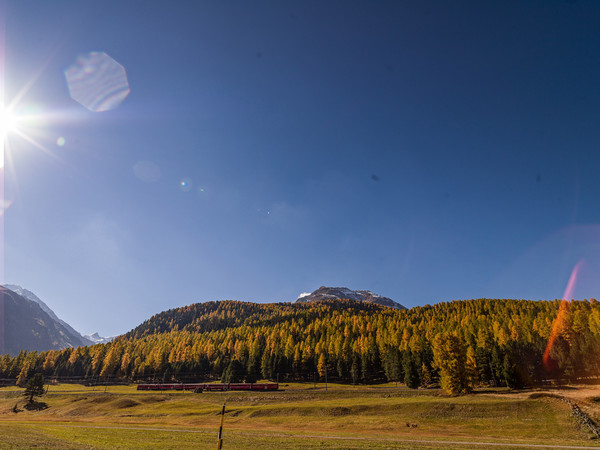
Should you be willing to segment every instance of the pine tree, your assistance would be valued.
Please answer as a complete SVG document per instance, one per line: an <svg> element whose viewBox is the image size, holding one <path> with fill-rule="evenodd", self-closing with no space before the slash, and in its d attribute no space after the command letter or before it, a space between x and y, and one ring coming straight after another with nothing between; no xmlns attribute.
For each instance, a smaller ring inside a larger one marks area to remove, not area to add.
<svg viewBox="0 0 600 450"><path fill-rule="evenodd" d="M350 369L350 373L353 385L354 384L355 385L358 380L359 376L359 361L358 356L355 352L352 357L352 361Z"/></svg>
<svg viewBox="0 0 600 450"><path fill-rule="evenodd" d="M521 379L511 358L508 353L504 355L503 368L503 376L505 380L507 386L511 389L521 389L522 385Z"/></svg>
<svg viewBox="0 0 600 450"><path fill-rule="evenodd" d="M237 359L232 359L229 364L225 370L222 377L222 382L227 383L239 383L243 381L247 376L246 370L243 364Z"/></svg>
<svg viewBox="0 0 600 450"><path fill-rule="evenodd" d="M407 387L411 389L415 389L419 387L420 384L419 375L413 359L413 355L410 351L405 351L403 357L404 381Z"/></svg>
<svg viewBox="0 0 600 450"><path fill-rule="evenodd" d="M30 404L34 402L34 397L41 397L44 393L44 378L41 373L37 373L30 379L29 379L25 388L23 395L28 398L28 403Z"/></svg>

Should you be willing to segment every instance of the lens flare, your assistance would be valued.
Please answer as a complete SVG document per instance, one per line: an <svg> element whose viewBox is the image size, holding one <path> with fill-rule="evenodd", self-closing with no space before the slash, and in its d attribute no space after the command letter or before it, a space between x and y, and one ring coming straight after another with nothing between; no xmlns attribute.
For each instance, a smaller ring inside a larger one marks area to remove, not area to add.
<svg viewBox="0 0 600 450"><path fill-rule="evenodd" d="M91 111L96 112L107 111L118 107L130 92L127 76L124 67L104 52L91 52L80 55L75 62L64 72L70 95L73 99Z"/></svg>
<svg viewBox="0 0 600 450"><path fill-rule="evenodd" d="M12 200L7 200L3 199L1 200L0 201L0 216L3 216L8 208L11 206L12 202Z"/></svg>
<svg viewBox="0 0 600 450"><path fill-rule="evenodd" d="M554 363L550 357L550 353L556 340L564 326L567 313L568 303L572 299L579 272L584 264L584 260L582 259L577 263L572 272L570 277L561 302L557 316L553 324L549 339L543 356L543 363L548 372L554 368Z"/></svg>
<svg viewBox="0 0 600 450"><path fill-rule="evenodd" d="M180 189L185 192L189 192L192 188L192 180L188 178L184 178L180 180L179 185Z"/></svg>

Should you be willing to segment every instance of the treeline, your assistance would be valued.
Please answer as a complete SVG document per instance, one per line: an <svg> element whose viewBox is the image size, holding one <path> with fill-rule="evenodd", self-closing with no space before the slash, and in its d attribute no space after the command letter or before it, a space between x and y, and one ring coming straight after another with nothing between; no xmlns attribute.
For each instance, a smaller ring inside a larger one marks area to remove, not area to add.
<svg viewBox="0 0 600 450"><path fill-rule="evenodd" d="M475 385L509 386L513 388L542 383L548 380L569 380L600 376L600 305L596 300L564 303L560 324L555 324L561 301L479 300L455 301L401 311L353 301L329 301L312 304L259 304L229 301L203 303L167 311L153 317L129 333L108 344L45 352L22 352L16 357L0 356L0 378L11 378L23 383L32 373L42 373L48 377L80 377L90 379L146 379L187 381L213 379L228 381L254 381L258 379L311 380L316 376L351 383L402 382L412 387L441 385L451 393L468 392ZM556 335L546 361L542 359L554 327Z"/></svg>

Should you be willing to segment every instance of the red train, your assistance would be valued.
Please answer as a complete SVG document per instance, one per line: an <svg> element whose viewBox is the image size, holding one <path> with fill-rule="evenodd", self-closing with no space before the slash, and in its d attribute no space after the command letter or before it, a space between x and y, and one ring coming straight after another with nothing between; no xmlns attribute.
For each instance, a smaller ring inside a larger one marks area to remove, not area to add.
<svg viewBox="0 0 600 450"><path fill-rule="evenodd" d="M157 383L155 384L138 384L137 390L150 390L154 391L175 390L182 391L180 390L203 391L218 391L241 390L259 391L270 390L268 391L278 390L278 383L214 383L210 384L204 383Z"/></svg>

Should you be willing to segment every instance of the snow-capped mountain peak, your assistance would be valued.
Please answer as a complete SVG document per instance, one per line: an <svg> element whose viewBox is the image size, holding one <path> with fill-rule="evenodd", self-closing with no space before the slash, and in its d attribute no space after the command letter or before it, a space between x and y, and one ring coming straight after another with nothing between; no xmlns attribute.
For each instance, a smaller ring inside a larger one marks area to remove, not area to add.
<svg viewBox="0 0 600 450"><path fill-rule="evenodd" d="M330 287L322 286L311 294L304 293L300 295L296 301L299 302L312 302L331 299L346 299L373 303L388 307L400 309L406 309L404 306L387 297L384 297L367 290L359 290L355 291L344 287Z"/></svg>
<svg viewBox="0 0 600 450"><path fill-rule="evenodd" d="M101 344L110 342L116 338L117 336L104 337L100 336L98 332L96 332L90 335L84 335L85 338L89 340L94 344Z"/></svg>

